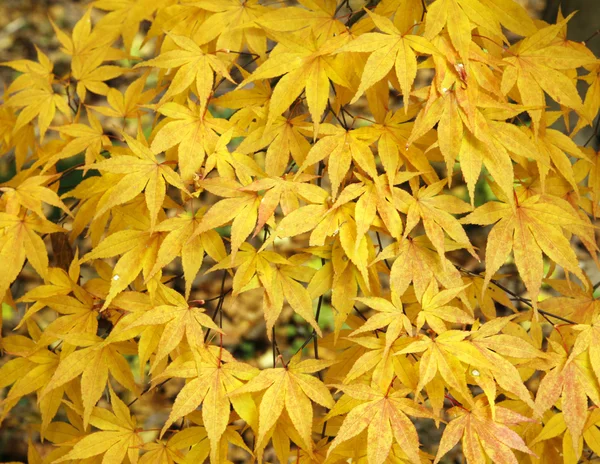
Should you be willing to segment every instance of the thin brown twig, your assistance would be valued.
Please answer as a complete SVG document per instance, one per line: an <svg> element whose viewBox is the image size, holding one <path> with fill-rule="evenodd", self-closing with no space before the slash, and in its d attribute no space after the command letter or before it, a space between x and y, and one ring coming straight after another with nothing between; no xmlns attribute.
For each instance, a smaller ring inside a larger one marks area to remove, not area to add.
<svg viewBox="0 0 600 464"><path fill-rule="evenodd" d="M530 300L523 297L517 294L496 280L491 278L490 282L513 297L518 301L524 304L530 308L533 308L533 304ZM560 320L568 324L576 325L577 323L569 319L544 310L538 308L537 311L544 316L552 317L556 319ZM482 276L461 266L455 265L458 270L464 273L477 277L482 278ZM549 321L553 325L553 324Z"/></svg>
<svg viewBox="0 0 600 464"><path fill-rule="evenodd" d="M381 0L370 0L366 6L361 10L357 11L349 17L348 22L347 20L346 25L349 29L363 17L367 14L366 11L368 9L370 10L375 8L379 4Z"/></svg>
<svg viewBox="0 0 600 464"><path fill-rule="evenodd" d="M204 303L213 301L218 300L222 297L222 295L219 295L208 299L204 299L203 301L206 302ZM224 296L228 295L232 290L232 288L229 288L228 290L224 292L223 296Z"/></svg>
<svg viewBox="0 0 600 464"><path fill-rule="evenodd" d="M585 40L583 42L584 45L588 45L586 44L595 37L599 35L600 33L600 29L598 29L590 36Z"/></svg>
<svg viewBox="0 0 600 464"><path fill-rule="evenodd" d="M277 356L276 347L277 345L275 337L275 328L273 325L272 329L271 338L272 350L273 368L275 368L276 364Z"/></svg>
<svg viewBox="0 0 600 464"><path fill-rule="evenodd" d="M335 17L339 12L344 5L345 5L349 8L351 12L353 11L351 7L350 8L349 0L343 0L336 8L336 9L333 16Z"/></svg>
<svg viewBox="0 0 600 464"><path fill-rule="evenodd" d="M211 316L211 320L215 320L216 316L219 315L219 327L222 328L222 308L224 301L225 297L229 291L225 292L224 289L225 280L227 275L227 270L224 270L222 279L221 284L220 294L218 298L219 300L216 307ZM208 328L204 338L205 344L207 340L212 329ZM207 301L209 300L204 300Z"/></svg>
<svg viewBox="0 0 600 464"><path fill-rule="evenodd" d="M311 341L316 335L316 331L313 329L308 338L306 338L304 342L302 344L296 351L294 354L294 356L304 349Z"/></svg>
<svg viewBox="0 0 600 464"><path fill-rule="evenodd" d="M64 177L72 172L85 165L85 163L80 163L72 166L56 174L59 174L57 178L48 183L48 186L50 186L56 183L56 182L60 182L63 178Z"/></svg>
<svg viewBox="0 0 600 464"><path fill-rule="evenodd" d="M376 232L376 235L379 247L380 247L380 254L383 249L383 248L379 232ZM384 262L389 271L390 269L391 271L391 267L387 259L384 259Z"/></svg>
<svg viewBox="0 0 600 464"><path fill-rule="evenodd" d="M599 116L594 127L593 133L592 134L588 139L583 146L586 147L592 141L594 137L599 135L600 125L600 118Z"/></svg>
<svg viewBox="0 0 600 464"><path fill-rule="evenodd" d="M128 407L129 407L139 400L142 396L149 392L152 388L152 387L153 386L149 385L140 393L140 395L132 400L127 406ZM160 387L163 385L171 379L167 379L162 382L158 384L153 388L156 388Z"/></svg>

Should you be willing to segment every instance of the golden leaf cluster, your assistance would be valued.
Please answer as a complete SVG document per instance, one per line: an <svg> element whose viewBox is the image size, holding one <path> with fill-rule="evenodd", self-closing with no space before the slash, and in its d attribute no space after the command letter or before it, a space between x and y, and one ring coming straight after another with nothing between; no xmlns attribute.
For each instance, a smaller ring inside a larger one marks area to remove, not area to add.
<svg viewBox="0 0 600 464"><path fill-rule="evenodd" d="M299 0L293 4L259 0L94 0L70 32L51 22L68 66L63 76L40 48L36 59L2 62L16 72L0 103L0 153L15 169L0 187L0 292L4 308L22 308L16 332L2 332L1 417L4 421L25 395L33 399L40 421L29 423L29 463L227 463L233 460L310 463L438 463L448 453L461 454L468 463L578 463L600 454L600 308L590 276L599 274L595 219L600 213L600 154L575 136L595 121L600 106L600 62L584 45L567 39L568 17L559 16L554 24L531 19L515 0L386 0L358 2L343 0ZM269 364L234 357L235 346L228 346L223 315L244 314L243 293L258 295ZM182 386L166 405L156 406L158 425L135 408L172 378ZM278 329L290 324L302 328L305 343L293 349L278 345ZM202 293L198 281L221 281L219 294ZM423 432L438 428L437 442L423 441ZM80 182L65 182L78 171L84 174ZM24 274L34 285L19 285Z"/></svg>

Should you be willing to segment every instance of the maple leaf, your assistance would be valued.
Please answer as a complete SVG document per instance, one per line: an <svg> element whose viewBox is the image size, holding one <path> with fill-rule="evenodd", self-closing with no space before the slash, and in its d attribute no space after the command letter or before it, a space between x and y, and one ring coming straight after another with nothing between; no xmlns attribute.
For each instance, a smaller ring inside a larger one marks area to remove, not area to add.
<svg viewBox="0 0 600 464"><path fill-rule="evenodd" d="M148 74L147 72L129 85L124 93L114 88L110 88L107 93L107 101L110 107L89 105L88 107L106 116L120 118L140 118L142 114L141 106L147 104L156 96L158 89L149 89L144 92L144 87L147 81Z"/></svg>
<svg viewBox="0 0 600 464"><path fill-rule="evenodd" d="M356 93L350 103L354 103L364 92L386 76L390 70L394 68L403 96L405 115L410 101L411 89L417 73L417 57L415 52L431 55L440 53L426 38L416 35L405 34L398 30L389 18L367 11L375 25L384 33L365 33L342 47L338 52L372 52L365 65L360 84Z"/></svg>
<svg viewBox="0 0 600 464"><path fill-rule="evenodd" d="M488 398L488 402L492 413L492 417L495 417L495 410L496 385L489 380L493 378L498 386L515 395L531 408L535 407L530 394L523 384L520 374L516 367L520 364L542 363L547 359L546 355L538 350L527 340L518 336L499 332L509 325L511 318L498 318L480 326L476 326L471 335L472 346L479 351L473 355L473 360L480 359L479 354L483 355L489 362L468 362L476 368L470 371L471 378L481 386ZM473 352L470 344L462 344L460 350L467 352ZM466 363L469 354L462 358Z"/></svg>
<svg viewBox="0 0 600 464"><path fill-rule="evenodd" d="M552 344L558 355L557 365L554 369L548 372L540 384L536 398L536 413L540 415L561 397L564 422L570 433L573 448L577 454L581 451L580 439L584 431L586 422L587 398L588 395L596 405L600 399L599 391L595 384L600 378L600 371L598 367L598 361L600 357L600 345L598 341L600 326L600 321L597 315L591 325L581 324L573 326L574 331L579 332L569 356L556 342Z"/></svg>
<svg viewBox="0 0 600 464"><path fill-rule="evenodd" d="M22 302L33 303L28 309L17 326L19 328L28 321L31 316L45 307L47 302L57 302L60 304L60 297L65 296L73 292L76 297L87 307L90 303L88 294L83 288L77 285L80 269L77 252L70 266L68 273L59 268L50 267L45 280L45 284L39 286L31 290L21 297L18 301Z"/></svg>
<svg viewBox="0 0 600 464"><path fill-rule="evenodd" d="M339 431L328 449L327 456L341 443L353 438L368 427L368 436L367 459L369 464L385 462L387 458L394 439L401 446L411 462L421 462L419 456L419 440L415 427L407 415L430 418L432 417L431 413L424 407L405 397L408 392L407 388L391 391L392 384L387 390L359 385L336 385L334 386L352 398L363 401L363 403L351 409L341 426Z"/></svg>
<svg viewBox="0 0 600 464"><path fill-rule="evenodd" d="M124 174L120 181L111 189L105 193L99 202L95 215L97 218L113 207L130 201L144 190L147 207L150 213L151 231L155 226L157 217L162 208L166 193L166 182L184 192L186 189L179 176L171 167L164 163L159 163L154 154L143 143L124 134L127 144L133 155L123 155L100 161L88 166L99 171L117 174Z"/></svg>
<svg viewBox="0 0 600 464"><path fill-rule="evenodd" d="M330 206L326 198L321 197L321 201L315 204L308 204L292 211L288 214L278 223L273 232L264 243L262 249L270 244L277 238L293 237L311 231L310 246L323 246L326 238L339 232L340 227L350 216L353 205L351 201L360 195L364 189L361 184L350 184L342 193L335 203Z"/></svg>
<svg viewBox="0 0 600 464"><path fill-rule="evenodd" d="M437 0L427 10L427 18L425 32L425 36L430 38L438 35L445 25L453 45L458 52L464 63L468 63L469 49L471 41L471 22L480 27L486 29L494 36L502 36L500 23L509 29L523 35L529 35L536 31L535 25L522 6L512 1L504 0L497 2L489 0Z"/></svg>
<svg viewBox="0 0 600 464"><path fill-rule="evenodd" d="M403 310L402 302L396 292L392 291L391 296L391 302L380 297L357 298L358 301L374 309L379 312L373 316L364 324L359 328L353 331L349 336L355 336L362 333L387 327L386 334L386 349L388 349L404 330L410 336L412 336L413 329L410 321Z"/></svg>
<svg viewBox="0 0 600 464"><path fill-rule="evenodd" d="M546 177L551 165L554 165L556 172L560 174L570 185L578 196L579 190L574 176L574 172L570 158L571 157L587 160L587 158L577 145L567 136L556 130L548 128L541 128L538 134L537 141L537 146L541 160L538 164L540 172L540 181L543 187L546 183Z"/></svg>
<svg viewBox="0 0 600 464"><path fill-rule="evenodd" d="M377 296L380 283L376 267L366 267L375 257L375 250L373 244L363 237L357 250L356 246L356 230L352 222L341 225L338 236L331 245L331 266L324 267L326 282L331 281L331 300L334 311L335 332L337 336L348 316L352 312L354 305L354 300L358 295L359 289L367 296ZM323 278L323 275L315 274L315 277ZM337 233L333 229L332 234Z"/></svg>
<svg viewBox="0 0 600 464"><path fill-rule="evenodd" d="M185 295L188 299L193 282L202 264L205 251L212 258L218 262L226 258L226 251L221 236L214 230L208 230L191 238L195 230L201 222L204 213L201 209L194 214L184 213L176 217L167 219L156 226L155 231L168 233L160 245L154 265L146 280L150 279L176 257L181 256L183 270L186 283L185 290Z"/></svg>
<svg viewBox="0 0 600 464"><path fill-rule="evenodd" d="M60 160L71 157L85 151L85 164L89 165L101 159L100 154L103 147L109 147L112 145L109 139L104 133L103 127L95 116L88 110L87 114L90 125L82 124L73 124L52 128L64 135L72 138L60 152L50 158L47 162L44 170L51 168Z"/></svg>
<svg viewBox="0 0 600 464"><path fill-rule="evenodd" d="M185 336L190 347L202 346L204 336L203 327L222 333L222 331L201 308L190 306L183 296L174 290L161 285L160 291L165 303L153 307L147 311L132 313L129 318L123 320L121 329L111 335L108 340L117 340L130 338L131 329L148 326L160 325L164 326L159 342L155 358L150 368L150 372L154 371L162 360L178 346Z"/></svg>
<svg viewBox="0 0 600 464"><path fill-rule="evenodd" d="M588 175L587 187L590 189L592 199L591 212L594 218L597 218L599 214L600 195L598 195L598 186L600 186L600 151L598 152L592 149L584 149L584 151L586 158L582 160L578 160L573 169L577 169L579 167L587 171Z"/></svg>
<svg viewBox="0 0 600 464"><path fill-rule="evenodd" d="M61 316L50 323L40 338L42 342L47 341L48 346L57 339L72 333L86 333L96 335L98 328L98 308L95 304L94 300L83 292L79 292L81 300L68 296L63 295L46 298L38 298L39 302L55 311ZM28 316L32 315L31 308Z"/></svg>
<svg viewBox="0 0 600 464"><path fill-rule="evenodd" d="M238 179L244 185L251 183L254 177L258 176L262 177L266 174L256 161L250 156L237 150L230 152L228 145L231 141L234 133L233 127L221 135L215 147L213 152L208 154L202 174L202 178L206 178L216 167L219 174L222 177L235 180Z"/></svg>
<svg viewBox="0 0 600 464"><path fill-rule="evenodd" d="M420 137L418 142L409 144L408 143L414 125L415 107L411 107L411 111L407 113L401 111L387 112L383 121L378 124L373 124L372 128L380 134L378 141L378 153L389 180L390 184L399 184L395 180L400 166L405 162L412 166L423 175L428 182L435 182L439 180L436 172L432 170L428 160L423 151L418 145L424 144L429 145L433 142L431 137ZM400 147L405 147L403 151Z"/></svg>
<svg viewBox="0 0 600 464"><path fill-rule="evenodd" d="M122 68L112 65L98 66L104 60L104 56L106 52L102 51L88 61L83 62L81 70L73 68L73 76L77 81L76 91L81 101L85 101L86 91L101 95L107 95L109 88L105 81L111 80L123 74Z"/></svg>
<svg viewBox="0 0 600 464"><path fill-rule="evenodd" d="M591 286L586 290L572 282L554 279L544 279L545 282L563 296L555 296L542 300L539 304L539 308L582 324L590 324L600 313L600 300L594 298L594 292Z"/></svg>
<svg viewBox="0 0 600 464"><path fill-rule="evenodd" d="M238 120L246 125L251 123L260 114L262 120L266 119L266 112L263 107L269 100L271 96L271 87L268 81L257 81L253 87L249 89L239 89L230 91L211 99L211 104L217 106L233 110L237 110L232 117L234 120ZM254 143L259 131L254 130L241 142L244 143L248 138L253 138ZM244 78L248 77L251 73L242 68L238 68Z"/></svg>
<svg viewBox="0 0 600 464"><path fill-rule="evenodd" d="M284 35L270 30L269 33L280 42L270 54L268 59L263 63L247 78L237 87L240 88L257 80L277 77L283 75L275 87L269 105L268 126L289 107L305 88L308 107L313 121L315 138L318 131L320 120L326 108L330 90L330 81L345 87L350 87L341 68L339 60L330 55L341 46L347 39L348 35L341 35L330 38L323 36L316 37L312 35L309 43L296 34L288 33Z"/></svg>
<svg viewBox="0 0 600 464"><path fill-rule="evenodd" d="M481 111L477 111L475 115L475 126L472 133L468 133L460 147L461 164L464 160L466 169L463 169L463 174L469 186L471 199L473 203L475 185L478 179L482 166L486 167L500 186L506 196L510 199L513 194L513 182L514 176L512 164L512 159L518 161L524 157L536 160L541 173L550 167L549 157L544 157L536 146L531 140L527 131L512 124L494 120Z"/></svg>
<svg viewBox="0 0 600 464"><path fill-rule="evenodd" d="M23 59L19 60L14 60L0 63L0 65L9 67L21 73L10 85L6 92L11 94L29 87L43 87L48 84L52 84L54 77L53 70L54 66L51 60L37 46L35 46L38 62Z"/></svg>
<svg viewBox="0 0 600 464"><path fill-rule="evenodd" d="M469 206L457 198L450 195L438 195L447 183L443 180L429 186L421 188L412 196L402 189L393 189L394 204L399 211L407 214L406 225L404 232L405 238L421 220L427 235L441 256L445 253L444 231L448 234L453 240L466 247L472 255L477 256L458 220L451 215L469 212Z"/></svg>
<svg viewBox="0 0 600 464"><path fill-rule="evenodd" d="M109 89L105 81L115 78L123 73L122 68L112 65L100 66L104 61L118 59L127 56L115 49L110 48L110 44L114 41L118 33L113 25L104 23L92 29L91 14L92 9L88 8L85 13L75 26L71 37L62 31L51 21L51 23L62 46L62 51L72 56L71 67L71 77L76 81L76 92L82 103L85 99L87 90L105 96Z"/></svg>
<svg viewBox="0 0 600 464"><path fill-rule="evenodd" d="M385 176L381 176L374 182L364 179L365 188L355 205L354 216L356 223L356 248L358 248L364 236L376 222L378 214L386 229L388 234L396 239L400 239L403 228L403 224L400 216L393 204L393 197L389 188L387 180ZM402 175L399 171L397 178L393 182L401 183Z"/></svg>
<svg viewBox="0 0 600 464"><path fill-rule="evenodd" d="M105 173L98 177L90 177L81 181L76 188L64 194L62 198L71 197L79 200L78 208L74 212L73 228L70 235L72 239L82 233L85 228L89 225L88 234L91 238L92 245L96 247L103 237L105 232L105 228L111 216L114 218L116 211L107 211L102 216L96 217L95 215L98 204L108 190L116 184L121 178L120 174ZM139 221L137 226L138 228L140 223L144 224L149 223L148 219L141 219L141 212L147 210L145 203L145 198L138 196L132 203L141 198L143 205L136 205L141 206L142 211L138 211L136 219Z"/></svg>
<svg viewBox="0 0 600 464"><path fill-rule="evenodd" d="M61 387L76 377L81 376L81 395L83 399L83 415L84 427L86 427L91 417L94 407L102 395L108 381L108 374L111 373L114 379L126 388L137 394L138 390L131 372L123 355L130 349L130 345L124 342L114 344L93 334L80 334L70 333L62 336L63 340L72 345L85 347L79 350L64 355L54 373L41 392L41 398L49 394L55 389Z"/></svg>
<svg viewBox="0 0 600 464"><path fill-rule="evenodd" d="M203 356L203 360L198 367L197 376L187 383L180 391L173 405L170 415L161 432L161 437L171 424L183 416L190 413L202 403L202 410L203 424L211 444L211 461L216 462L223 458L219 456L219 442L228 425L231 405L244 417L248 418L247 413L249 401L251 405L252 400L249 394L231 396L232 392L243 386L241 380L249 380L255 377L258 371L251 367L238 362L223 362L218 358Z"/></svg>
<svg viewBox="0 0 600 464"><path fill-rule="evenodd" d="M515 462L516 458L511 448L531 455L535 455L526 445L521 437L507 426L524 422L531 422L532 420L507 408L496 406L496 420L491 418L490 410L483 399L477 398L474 407L469 409L457 406L452 408L449 412L457 417L447 425L441 440L439 449L434 462L436 463L462 439L462 448L466 458L470 462L484 462L487 456L495 462Z"/></svg>
<svg viewBox="0 0 600 464"><path fill-rule="evenodd" d="M109 384L110 395L113 412L96 407L90 417L90 423L101 430L92 433L81 438L69 452L53 462L62 462L75 459L83 459L103 455L103 462L110 463L118 463L127 458L133 463L138 463L139 448L143 442L139 434L135 418L131 414L127 406L114 392Z"/></svg>
<svg viewBox="0 0 600 464"><path fill-rule="evenodd" d="M600 400L600 390L594 385L597 381L597 370L593 364L597 356L597 347L595 343L591 343L590 337L597 327L591 326L576 326L582 333L577 339L570 354L556 342L549 341L555 354L555 367L547 373L540 383L535 402L535 412L539 417L547 410L560 398L565 421L571 435L573 450L579 450L579 441L583 432L588 406L588 395L596 405Z"/></svg>
<svg viewBox="0 0 600 464"><path fill-rule="evenodd" d="M19 211L20 206L36 213L41 220L47 217L43 211L42 202L59 208L68 215L71 216L70 210L61 200L54 190L43 184L51 185L53 181L56 181L57 176L53 175L41 176L43 175L33 175L36 171L23 171L17 179L12 179L3 185L0 189L4 194L3 198L6 203L6 211L11 212Z"/></svg>
<svg viewBox="0 0 600 464"><path fill-rule="evenodd" d="M215 72L235 84L225 65L213 54L205 53L197 43L185 36L171 34L167 36L174 42L178 49L166 51L157 57L139 64L135 67L153 67L170 69L179 68L173 77L167 91L161 99L161 103L166 101L171 97L184 92L191 84L195 83L195 88L200 101L199 109L202 114L205 110L208 100L213 89Z"/></svg>
<svg viewBox="0 0 600 464"><path fill-rule="evenodd" d="M45 81L38 86L33 86L25 89L9 97L6 101L6 105L12 108L21 109L16 120L12 132L16 133L37 117L40 134L40 140L43 141L45 134L53 120L57 109L68 119L70 117L71 111L65 99L62 95L55 93L50 84Z"/></svg>
<svg viewBox="0 0 600 464"><path fill-rule="evenodd" d="M395 337L394 333L385 334L385 338L381 337L376 331L372 336L352 337L352 342L366 349L360 354L355 354L351 367L344 378L344 384L350 384L366 374L371 378L372 385L376 384L385 390L393 380L397 366L394 362L394 355L400 350L412 342L412 339L407 337Z"/></svg>
<svg viewBox="0 0 600 464"><path fill-rule="evenodd" d="M240 246L245 241L255 228L258 216L259 198L255 193L242 190L242 185L236 181L223 178L204 179L199 184L205 189L214 194L225 198L214 204L204 215L200 223L193 233L191 239L207 231L214 229L232 221L231 232L231 260L233 261Z"/></svg>
<svg viewBox="0 0 600 464"><path fill-rule="evenodd" d="M553 438L560 438L560 435L564 434L562 442L562 447L564 454L567 458L577 459L577 456L581 456L581 452L577 452L573 447L569 431L565 422L565 416L562 412L558 412L545 421L545 425L538 435L532 441L529 446L535 449L545 442L552 447ZM597 438L600 431L598 427L599 420L597 408L586 414L587 418L584 426L583 439L588 446L592 450L597 448ZM546 448L542 450L546 453Z"/></svg>
<svg viewBox="0 0 600 464"><path fill-rule="evenodd" d="M586 281L577 263L577 259L568 241L563 234L562 229L568 229L569 226L583 223L569 204L557 198L546 195L536 195L512 207L508 204L500 202L489 202L478 208L472 213L461 219L462 223L485 225L496 223L489 234L486 249L486 269L484 290L494 274L504 263L511 250L513 251L517 268L531 296L533 305L537 308L537 299L542 281L543 268L542 251L555 262L584 281Z"/></svg>
<svg viewBox="0 0 600 464"><path fill-rule="evenodd" d="M310 0L299 3L305 8L294 6L281 8L269 11L259 17L256 22L265 29L280 32L294 32L308 27L318 36L323 35L329 37L343 33L346 27L335 16L337 12L336 7L336 1L326 0Z"/></svg>
<svg viewBox="0 0 600 464"><path fill-rule="evenodd" d="M163 152L178 144L178 162L183 180L189 180L202 164L206 153L213 150L218 140L218 133L222 133L229 129L229 124L227 120L212 117L193 102L189 101L187 106L172 102L166 103L158 108L159 113L172 119L162 126L154 136L150 149L155 153Z"/></svg>
<svg viewBox="0 0 600 464"><path fill-rule="evenodd" d="M267 127L265 118L260 119L264 124L250 132L236 149L238 153L247 154L257 152L266 147L265 171L270 176L283 176L287 168L290 154L297 165L302 165L311 146L302 133L310 126L305 120L307 115L301 115L293 118L278 117ZM234 92L252 91L242 89Z"/></svg>
<svg viewBox="0 0 600 464"><path fill-rule="evenodd" d="M258 192L264 190L266 191L261 200L258 212L258 218L255 230L253 236L256 236L264 226L273 216L279 205L285 218L292 212L296 210L300 207L300 199L309 203L318 204L323 202L327 196L327 192L319 186L309 183L315 177L308 175L304 175L296 176L288 173L281 178L270 178L260 179L242 188L242 190Z"/></svg>
<svg viewBox="0 0 600 464"><path fill-rule="evenodd" d="M313 315L313 299L307 289L297 281L308 281L312 277L311 268L297 266L296 263L300 262L305 258L301 255L297 255L289 258L289 264L284 264L276 263L273 271L264 273L258 277L262 285L265 289L265 302L264 307L267 326L267 333L269 333L273 327L282 310L284 297L293 309L293 310L310 324L319 336L322 336L321 330Z"/></svg>
<svg viewBox="0 0 600 464"><path fill-rule="evenodd" d="M443 286L449 288L463 286L460 273L445 256L439 256L425 234L414 238L409 235L398 242L394 242L379 253L374 263L390 258L396 258L391 266L390 277L392 287L400 295L404 293L412 282L416 296L420 299L433 278ZM446 244L445 249L449 248Z"/></svg>
<svg viewBox="0 0 600 464"><path fill-rule="evenodd" d="M566 47L554 44L554 40L572 16L572 14L560 22L541 29L535 33L514 45L510 50L511 54L503 60L511 66L504 71L502 82L502 90L505 95L516 85L524 105L540 108L545 107L544 92L560 104L573 109L585 118L587 113L584 108L580 97L572 81L563 73L563 69L574 68L594 63L596 59L588 54ZM536 132L539 127L542 113L541 109L529 110Z"/></svg>
<svg viewBox="0 0 600 464"><path fill-rule="evenodd" d="M416 324L417 332L421 329L425 322L437 333L442 333L447 330L446 324L442 321L458 324L469 324L473 322L472 316L455 306L450 304L458 294L463 292L466 286L464 286L442 290L438 290L436 282L432 280L421 298L421 310L418 314Z"/></svg>
<svg viewBox="0 0 600 464"><path fill-rule="evenodd" d="M257 275L260 273L271 277L273 272L270 264L293 264L278 253L271 251L256 250L251 244L245 242L241 246L233 261L229 256L205 272L208 273L223 269L237 268L233 278L232 289L234 297L243 292L256 287L260 284Z"/></svg>
<svg viewBox="0 0 600 464"><path fill-rule="evenodd" d="M114 28L116 24L120 24L120 30L126 50L131 50L135 35L138 33L139 25L143 20L150 20L154 11L159 7L158 3L152 0L120 0L116 1L110 0L94 0L93 7L110 12L102 18L97 27L101 27L105 24L109 24Z"/></svg>
<svg viewBox="0 0 600 464"><path fill-rule="evenodd" d="M233 293L234 299L241 292L260 286L264 288L265 292L263 300L264 315L267 326L267 336L271 338L270 332L282 311L285 298L296 313L312 325L317 334L321 335L321 330L313 315L313 295L298 281L307 282L313 277L314 271L311 267L298 265L306 259L306 255L297 255L286 259L274 252L257 251L245 242L233 263L229 257L206 272L234 267L238 267L233 280Z"/></svg>
<svg viewBox="0 0 600 464"><path fill-rule="evenodd" d="M475 308L479 307L486 319L491 320L497 318L496 309L496 302L515 312L517 311L513 303L505 292L494 284L489 283L487 289L483 290L484 276L473 275L471 276L463 276L463 282L471 285L464 290L470 303L471 307Z"/></svg>
<svg viewBox="0 0 600 464"><path fill-rule="evenodd" d="M469 128L472 124L473 103L469 95L470 87L464 90L458 79L451 83L444 82L440 91L436 85L431 85L429 89L429 96L422 110L417 115L409 137L406 141L405 150L411 146L416 140L420 140L428 134L437 123L437 142L446 162L447 172L452 172L454 162L460 151L462 137L465 125ZM425 164L421 162L420 169ZM448 182L452 179L449 175Z"/></svg>
<svg viewBox="0 0 600 464"><path fill-rule="evenodd" d="M0 295L4 295L21 271L26 259L41 277L46 277L48 270L48 257L45 244L38 233L46 233L63 232L62 228L46 220L32 214L21 213L11 214L0 211L0 229L4 231L0 239L0 256L7 266L0 275Z"/></svg>
<svg viewBox="0 0 600 464"><path fill-rule="evenodd" d="M158 443L154 442L144 444L143 449L147 451L139 460L139 464L146 464L172 460L187 463L205 461L209 456L211 449L208 445L208 437L206 429L201 426L191 426L177 432L172 435L166 442L160 441ZM238 431L239 427L233 426L228 426L223 433L218 443L220 455L226 457L229 448L228 444L233 444L241 448L252 456L251 450L245 444ZM191 423L201 423L193 413L189 415Z"/></svg>
<svg viewBox="0 0 600 464"><path fill-rule="evenodd" d="M600 107L600 102L598 99L600 96L600 82L598 78L598 71L600 68L600 64L589 65L583 67L591 72L580 78L590 85L587 89L583 103L583 106L587 113L587 118L580 118L577 123L572 132L572 136L578 133L580 129L588 125L589 125L597 111L596 108Z"/></svg>
<svg viewBox="0 0 600 464"><path fill-rule="evenodd" d="M81 66L81 60L85 60L88 56L92 55L95 50L100 49L107 48L110 43L114 41L115 36L107 33L111 30L105 26L103 29L93 29L91 19L92 8L88 8L74 26L71 36L62 31L51 19L51 24L62 47L62 51L71 56L74 62L73 65L74 68ZM105 52L119 52L115 49L109 50Z"/></svg>
<svg viewBox="0 0 600 464"><path fill-rule="evenodd" d="M103 259L123 254L110 273L110 286L103 305L102 310L106 309L115 296L125 289L142 271L144 276L148 275L154 265L160 240L160 234L137 230L121 230L107 237L91 251L82 257L80 261L84 263L90 260Z"/></svg>
<svg viewBox="0 0 600 464"><path fill-rule="evenodd" d="M467 380L464 370L461 366L461 360L470 364L483 365L489 369L493 366L485 357L470 347L470 343L464 341L466 334L455 330L449 330L440 334L433 340L425 337L421 337L398 352L398 355L409 353L424 352L419 363L419 381L415 392L420 392L425 386L432 382L438 373L446 383L447 388L453 388L453 394L458 394L466 402L472 405L473 399L467 384ZM436 407L433 409L440 409L444 395L444 384L437 382L430 386L432 390L428 390L428 395Z"/></svg>
<svg viewBox="0 0 600 464"><path fill-rule="evenodd" d="M373 179L378 178L374 156L369 146L373 133L367 128L362 128L351 130L346 130L341 127L328 127L328 134L313 145L303 163L298 170L298 175L308 167L328 158L328 172L332 187L332 198L336 198L341 183L351 166L352 160Z"/></svg>
<svg viewBox="0 0 600 464"><path fill-rule="evenodd" d="M43 345L21 335L15 335L2 338L3 352L17 357L7 361L0 369L1 380L0 389L12 385L1 402L2 408L0 423L7 417L14 406L25 396L37 391L41 391L51 378L59 362L58 356ZM40 411L42 415L41 433L45 434L49 423L57 412L62 396L62 391L60 391L60 398L46 398L46 401L40 401ZM37 326L28 325L28 331L30 335L35 333L35 329L40 330Z"/></svg>
<svg viewBox="0 0 600 464"><path fill-rule="evenodd" d="M258 451L264 449L267 435L278 420L285 409L305 446L310 446L312 442L311 433L313 413L311 400L330 409L334 403L333 398L323 383L310 374L317 372L331 365L331 361L321 360L310 360L300 361L300 353L292 358L288 364L281 368L271 368L263 370L255 377L243 386L232 392L230 396L238 395L266 390L260 402L259 413L259 424L255 450Z"/></svg>
<svg viewBox="0 0 600 464"><path fill-rule="evenodd" d="M259 0L251 0L241 3L236 0L200 0L195 2L195 5L212 13L203 23L203 27L196 35L199 43L204 44L216 39L217 49L224 50L242 51L243 44L247 44L249 49L260 56L264 56L266 52L266 38L263 32L254 24L258 18L268 11L266 7L259 4Z"/></svg>

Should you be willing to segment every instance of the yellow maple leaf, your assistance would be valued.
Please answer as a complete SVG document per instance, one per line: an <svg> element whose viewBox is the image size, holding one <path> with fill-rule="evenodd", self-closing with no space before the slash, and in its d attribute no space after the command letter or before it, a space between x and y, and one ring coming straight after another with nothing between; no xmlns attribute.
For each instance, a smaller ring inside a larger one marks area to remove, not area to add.
<svg viewBox="0 0 600 464"><path fill-rule="evenodd" d="M79 439L68 453L53 462L57 463L77 459L83 459L103 455L102 461L108 464L117 464L126 459L133 463L138 463L139 449L143 442L136 423L135 416L132 416L127 406L114 392L109 384L110 395L113 412L103 409L95 408L90 418L90 423L101 430L86 435Z"/></svg>
<svg viewBox="0 0 600 464"><path fill-rule="evenodd" d="M559 198L547 195L536 195L519 203L513 208L507 203L491 201L480 207L462 219L462 223L486 225L495 223L488 237L486 252L486 272L484 290L494 274L504 263L511 250L513 251L517 268L531 296L533 305L537 308L537 300L542 282L543 272L542 252L549 256L552 260L574 274L585 282L585 279L578 265L577 259L568 241L563 234L562 229L567 229L571 226L584 224L569 204Z"/></svg>
<svg viewBox="0 0 600 464"><path fill-rule="evenodd" d="M333 406L334 402L328 390L322 382L310 375L331 365L331 361L319 360L310 360L300 361L300 353L292 358L288 364L281 368L271 368L263 370L245 385L232 392L230 396L238 395L266 390L260 403L259 414L259 425L257 438L255 446L256 451L263 450L266 445L265 440L269 431L277 422L285 408L294 426L303 442L304 446L311 447L312 443L311 434L313 414L312 401L329 408Z"/></svg>

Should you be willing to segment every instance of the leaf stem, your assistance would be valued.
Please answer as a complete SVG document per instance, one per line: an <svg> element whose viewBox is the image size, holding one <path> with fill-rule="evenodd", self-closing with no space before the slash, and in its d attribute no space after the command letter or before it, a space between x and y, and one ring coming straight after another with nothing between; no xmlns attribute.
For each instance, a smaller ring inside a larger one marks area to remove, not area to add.
<svg viewBox="0 0 600 464"><path fill-rule="evenodd" d="M224 288L225 281L227 274L227 270L224 270L222 279L221 283L221 287L217 305L210 318L214 321L219 314L219 328L222 328L223 317L222 312L222 307L224 302L225 296L232 290L230 289L225 293ZM205 344L208 339L211 330L212 329L208 328L204 338ZM205 300L206 302L211 300Z"/></svg>
<svg viewBox="0 0 600 464"><path fill-rule="evenodd" d="M376 235L377 239L380 250L380 254L382 249L383 251L383 248L379 232L377 230ZM387 259L384 259L384 262L389 271L390 269L391 271L391 267Z"/></svg>

